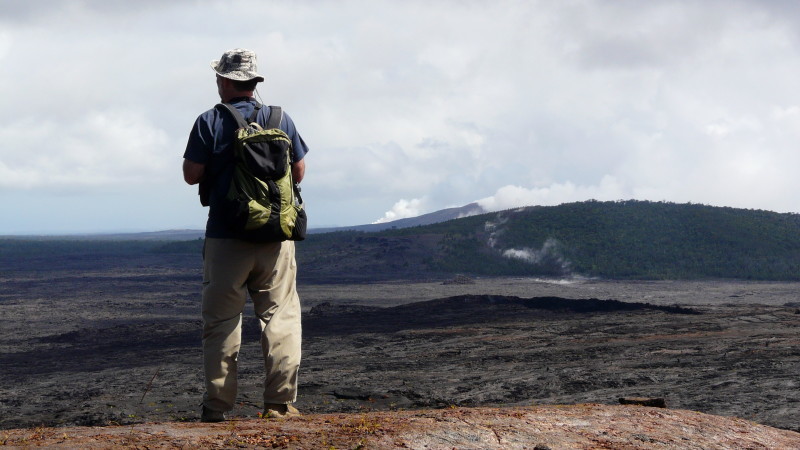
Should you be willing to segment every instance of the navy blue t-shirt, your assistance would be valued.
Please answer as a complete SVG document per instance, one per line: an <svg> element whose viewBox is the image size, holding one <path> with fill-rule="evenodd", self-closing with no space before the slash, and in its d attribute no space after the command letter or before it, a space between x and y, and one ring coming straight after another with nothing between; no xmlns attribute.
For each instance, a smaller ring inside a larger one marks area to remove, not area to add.
<svg viewBox="0 0 800 450"><path fill-rule="evenodd" d="M233 152L230 146L233 140L234 133L238 126L236 121L229 112L213 108L199 115L190 133L184 156L188 160L205 165L205 180L210 184L210 203L209 216L206 228L206 237L215 238L236 238L235 233L227 227L225 218L221 216L215 205L226 196L233 171ZM292 162L300 161L309 150L302 138L297 131L291 118L284 112L279 128L286 133L292 142ZM243 97L233 99L229 102L247 119L251 116L257 102L254 98ZM267 124L270 114L270 107L264 106L259 111L257 122L263 126Z"/></svg>

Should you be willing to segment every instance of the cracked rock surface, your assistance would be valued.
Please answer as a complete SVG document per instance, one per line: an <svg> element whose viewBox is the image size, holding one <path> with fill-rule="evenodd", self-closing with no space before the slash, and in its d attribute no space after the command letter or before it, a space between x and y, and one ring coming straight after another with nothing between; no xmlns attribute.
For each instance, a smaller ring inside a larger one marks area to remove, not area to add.
<svg viewBox="0 0 800 450"><path fill-rule="evenodd" d="M412 418L414 411L456 407L526 407L544 405L603 404L614 410L619 397L664 397L668 411L685 410L743 419L787 430L800 431L800 284L723 281L622 282L617 280L474 279L474 284L444 284L440 281L351 284L299 284L304 311L304 338L298 407L306 414L397 412ZM202 392L199 260L168 260L154 256L152 260L85 262L77 269L59 260L37 271L4 271L0 277L0 378L0 429L40 426L111 425L196 421ZM248 305L239 374L240 396L231 416L243 421L257 417L263 371L256 322Z"/></svg>
<svg viewBox="0 0 800 450"><path fill-rule="evenodd" d="M432 410L310 415L283 420L239 420L216 424L184 423L141 424L128 426L11 430L1 435L7 445L96 448L121 447L154 448L407 448L415 449L460 448L502 449L519 448L537 449L576 448L653 449L766 448L800 448L800 434L756 424L742 419L721 417L683 410L668 410L636 406L585 405L502 408L463 408Z"/></svg>

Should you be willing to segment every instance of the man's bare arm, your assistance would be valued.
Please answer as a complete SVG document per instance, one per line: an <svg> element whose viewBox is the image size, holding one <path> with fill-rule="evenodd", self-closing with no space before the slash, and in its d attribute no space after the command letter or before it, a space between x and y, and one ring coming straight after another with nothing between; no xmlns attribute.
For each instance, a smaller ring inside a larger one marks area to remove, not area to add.
<svg viewBox="0 0 800 450"><path fill-rule="evenodd" d="M298 161L293 163L292 164L292 177L294 183L300 183L304 177L305 169L305 161L306 160L302 159Z"/></svg>
<svg viewBox="0 0 800 450"><path fill-rule="evenodd" d="M205 165L186 159L184 159L183 166L183 171L184 179L189 185L193 185L198 183L202 181L204 177L205 173Z"/></svg>

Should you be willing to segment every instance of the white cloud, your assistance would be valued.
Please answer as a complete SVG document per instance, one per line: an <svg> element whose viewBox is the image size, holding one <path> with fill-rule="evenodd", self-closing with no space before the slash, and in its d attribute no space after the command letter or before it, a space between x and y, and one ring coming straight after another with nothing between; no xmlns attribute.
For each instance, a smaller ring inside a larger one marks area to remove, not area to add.
<svg viewBox="0 0 800 450"><path fill-rule="evenodd" d="M24 119L0 128L0 142L15 144L0 146L0 190L36 189L53 190L83 190L87 188L106 187L125 189L137 184L153 182L163 178L167 170L176 168L179 160L172 153L167 133L151 124L145 117L128 112L89 112L75 117L72 122L34 121L30 119Z"/></svg>
<svg viewBox="0 0 800 450"><path fill-rule="evenodd" d="M384 223L394 221L400 219L419 216L421 212L426 200L424 199L410 199L412 200L401 199L393 205L392 209L386 212L383 217L372 223Z"/></svg>
<svg viewBox="0 0 800 450"><path fill-rule="evenodd" d="M520 260L533 265L538 265L546 262L556 265L564 272L568 272L571 265L569 261L565 259L561 253L559 242L553 238L547 238L539 250L527 247L518 249L514 248L507 249L502 251L502 256L507 258Z"/></svg>
<svg viewBox="0 0 800 450"><path fill-rule="evenodd" d="M773 112L772 117L777 120L781 120L789 118L797 118L800 114L800 106L794 105L784 107L782 106L777 106L773 108Z"/></svg>
<svg viewBox="0 0 800 450"><path fill-rule="evenodd" d="M11 39L8 33L4 32L0 32L0 60L3 60L6 56L11 46Z"/></svg>
<svg viewBox="0 0 800 450"><path fill-rule="evenodd" d="M398 215L421 213L478 200L494 209L590 199L638 199L684 201L800 212L797 144L800 140L800 113L795 74L800 73L800 19L793 3L748 1L560 2L503 0L492 9L479 2L368 1L279 3L238 0L234 5L254 17L271 17L270 26L234 29L216 26L231 7L227 2L104 2L91 0L80 2L3 3L0 7L0 95L8 107L0 110L0 189L7 198L33 192L73 191L89 199L100 186L133 195L142 184L166 186L180 180L179 165L188 132L197 115L217 102L213 74L207 64L227 49L242 46L257 50L267 82L259 89L266 102L285 106L311 149L303 192L313 226L367 223L399 199L426 199L422 203L388 211ZM173 206L177 217L196 217L200 228L204 211L196 206L193 187L174 186L190 203ZM146 204L136 215L149 217L162 214Z"/></svg>
<svg viewBox="0 0 800 450"><path fill-rule="evenodd" d="M715 123L709 124L705 127L706 133L715 138L724 138L732 134L743 132L759 133L759 132L763 131L763 126L758 118L751 116L745 116L733 119L728 118L719 120Z"/></svg>
<svg viewBox="0 0 800 450"><path fill-rule="evenodd" d="M542 205L557 205L563 203L590 199L601 200L621 200L628 194L625 188L613 176L605 176L598 185L586 186L578 186L571 182L555 183L549 186L538 188L527 188L519 186L510 185L502 187L492 196L477 200L478 204L487 211L497 211L527 206Z"/></svg>

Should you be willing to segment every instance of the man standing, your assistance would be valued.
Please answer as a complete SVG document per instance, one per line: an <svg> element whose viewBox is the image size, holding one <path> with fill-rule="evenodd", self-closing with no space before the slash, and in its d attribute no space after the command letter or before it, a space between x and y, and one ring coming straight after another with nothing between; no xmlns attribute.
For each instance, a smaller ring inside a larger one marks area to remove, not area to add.
<svg viewBox="0 0 800 450"><path fill-rule="evenodd" d="M272 417L284 417L300 414L291 404L296 401L301 342L300 305L296 289L295 247L293 241L258 243L242 240L228 224L220 201L225 198L233 173L234 157L232 144L238 124L230 112L213 108L198 117L191 131L184 156L183 171L185 181L191 185L201 183L201 201L210 206L204 248L204 273L202 301L204 370L206 391L203 398L201 421L216 422L225 420L224 413L233 409L237 391L237 362L241 339L242 312L248 295L252 298L255 312L261 324L261 341L266 373L263 396L265 415ZM265 79L257 73L256 53L243 49L236 49L223 53L222 58L211 63L221 101L232 105L246 118L252 115L258 104L253 95L257 84ZM304 157L308 150L289 115L284 114L279 126L292 141L291 168L294 183L299 183L304 178L305 166ZM259 124L265 126L269 120L270 108L260 108L256 118Z"/></svg>

